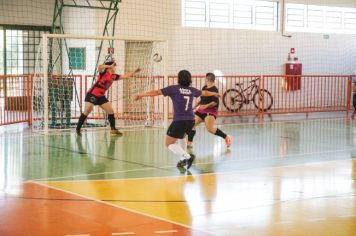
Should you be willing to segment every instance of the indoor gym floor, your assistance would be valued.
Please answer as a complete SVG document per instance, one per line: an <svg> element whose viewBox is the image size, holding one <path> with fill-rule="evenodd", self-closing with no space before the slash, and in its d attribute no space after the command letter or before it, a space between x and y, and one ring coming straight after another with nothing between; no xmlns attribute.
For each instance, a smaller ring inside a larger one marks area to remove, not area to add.
<svg viewBox="0 0 356 236"><path fill-rule="evenodd" d="M73 133L60 133L44 135L27 131L5 130L0 135L0 236L81 235L229 235L349 235L356 236L356 122L346 119L336 119L284 121L260 123L239 123L219 127L231 135L233 140L231 150L226 150L223 140L208 133L201 125L198 129L193 150L198 160L188 173L182 173L175 167L177 160L164 146L165 130L157 128L126 131L123 137L111 137L107 131L86 131L80 139Z"/></svg>

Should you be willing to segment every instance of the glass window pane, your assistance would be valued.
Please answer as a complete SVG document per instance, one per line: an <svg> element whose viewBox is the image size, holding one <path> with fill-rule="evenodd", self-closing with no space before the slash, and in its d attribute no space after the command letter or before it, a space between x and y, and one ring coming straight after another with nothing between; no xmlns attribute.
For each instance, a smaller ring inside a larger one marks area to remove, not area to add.
<svg viewBox="0 0 356 236"><path fill-rule="evenodd" d="M36 51L35 47L39 45L40 41L40 33L49 31L29 30L27 29L21 30L6 29L6 45L3 45L4 51L6 51L6 62L3 62L2 58L0 58L0 64L2 61L5 66L0 67L0 73L4 73L5 71L3 68L6 68L6 73L9 74L18 74L29 73L35 70ZM0 50L0 54L3 55L5 53ZM2 39L1 43L4 43Z"/></svg>
<svg viewBox="0 0 356 236"><path fill-rule="evenodd" d="M182 0L184 1L182 9L184 18L184 25L187 26L198 26L200 27L205 26L206 20L206 5L205 0Z"/></svg>
<svg viewBox="0 0 356 236"><path fill-rule="evenodd" d="M239 24L252 25L253 23L253 5L249 5L235 4L234 7L234 13L233 11L234 17L233 24Z"/></svg>
<svg viewBox="0 0 356 236"><path fill-rule="evenodd" d="M297 4L286 4L286 31L295 31L325 33L351 33L356 34L356 8L345 8L322 6L311 5Z"/></svg>
<svg viewBox="0 0 356 236"><path fill-rule="evenodd" d="M230 28L264 30L272 30L277 31L278 9L278 0L274 1L236 0L182 0L182 11L183 25L186 26L209 27Z"/></svg>

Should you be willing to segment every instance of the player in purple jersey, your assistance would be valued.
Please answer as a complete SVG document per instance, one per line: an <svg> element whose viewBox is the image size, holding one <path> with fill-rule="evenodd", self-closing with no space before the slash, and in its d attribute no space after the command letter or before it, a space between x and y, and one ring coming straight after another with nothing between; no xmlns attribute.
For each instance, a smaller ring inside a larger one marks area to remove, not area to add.
<svg viewBox="0 0 356 236"><path fill-rule="evenodd" d="M207 97L201 96L200 101L196 104L197 109L195 113L195 125L191 132L188 135L188 147L192 148L193 139L196 133L195 127L202 122L204 122L207 130L211 133L224 139L226 144L227 148L229 148L231 144L231 140L230 136L225 134L224 132L219 129L215 127L215 121L218 115L219 99L215 97ZM215 85L215 75L212 73L206 73L206 85L202 89L204 92L205 90L218 93L218 89Z"/></svg>
<svg viewBox="0 0 356 236"><path fill-rule="evenodd" d="M206 97L211 96L221 97L218 93L206 91L201 91L190 86L192 82L190 71L183 70L178 73L178 85L169 86L162 89L150 91L136 96L136 101L144 97L149 97L161 95L168 96L170 97L173 103L174 114L173 121L167 130L166 145L173 153L180 157L180 160L176 166L180 168L186 166L188 170L193 163L195 158L194 154L188 154L186 150L186 143L185 136L190 133L194 125L193 99L197 97L204 96Z"/></svg>

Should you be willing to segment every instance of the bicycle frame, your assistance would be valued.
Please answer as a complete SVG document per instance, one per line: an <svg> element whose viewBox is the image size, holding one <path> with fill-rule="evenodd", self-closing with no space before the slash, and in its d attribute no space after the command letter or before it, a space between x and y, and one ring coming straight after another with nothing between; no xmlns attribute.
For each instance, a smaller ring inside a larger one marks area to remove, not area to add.
<svg viewBox="0 0 356 236"><path fill-rule="evenodd" d="M253 100L252 96L255 92L259 90L259 87L256 83L257 80L254 81L249 83L251 84L245 89L244 90L241 84L237 85L237 89L243 96L245 105L246 104L250 104L248 103Z"/></svg>

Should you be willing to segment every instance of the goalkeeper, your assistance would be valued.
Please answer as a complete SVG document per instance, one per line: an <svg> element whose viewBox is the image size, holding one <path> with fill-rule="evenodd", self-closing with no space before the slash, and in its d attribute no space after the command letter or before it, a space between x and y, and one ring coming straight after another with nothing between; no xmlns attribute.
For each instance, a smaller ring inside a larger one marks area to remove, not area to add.
<svg viewBox="0 0 356 236"><path fill-rule="evenodd" d="M111 129L110 131L111 135L123 135L115 126L115 122L114 111L111 104L105 96L106 91L110 88L113 82L121 79L130 78L140 71L139 67L134 72L130 72L124 75L120 75L116 74L116 64L114 60L98 66L99 74L96 83L90 88L86 95L85 100L85 104L84 111L81 115L78 122L76 130L77 135L81 137L81 128L86 119L90 113L96 105L100 106L108 115L108 120L110 124Z"/></svg>

